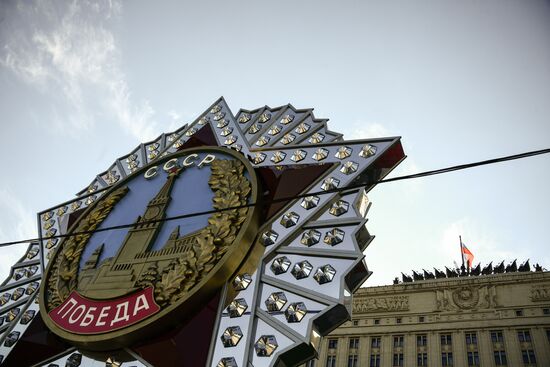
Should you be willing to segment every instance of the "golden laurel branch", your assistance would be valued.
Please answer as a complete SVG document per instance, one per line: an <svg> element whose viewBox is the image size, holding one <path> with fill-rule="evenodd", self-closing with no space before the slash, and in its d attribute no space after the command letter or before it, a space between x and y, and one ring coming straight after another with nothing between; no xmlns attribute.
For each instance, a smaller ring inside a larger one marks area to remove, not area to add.
<svg viewBox="0 0 550 367"><path fill-rule="evenodd" d="M152 265L137 282L138 286L145 288L149 286L154 286L155 301L162 306L173 303L185 296L189 290L201 281L219 261L227 251L234 241L247 215L249 208L245 207L240 209L226 210L212 214L208 220L208 225L200 231L191 250L171 262L160 275L157 271L156 265ZM244 175L244 166L241 162L234 160L216 160L211 163L211 175L208 183L214 193L213 208L220 210L247 204L251 189L251 184Z"/></svg>
<svg viewBox="0 0 550 367"><path fill-rule="evenodd" d="M51 269L48 281L47 304L50 310L60 305L77 286L77 277L81 255L94 230L99 226L112 210L120 199L125 196L128 191L128 187L124 186L115 191L102 201L87 215L85 220L80 221L74 232L87 232L68 237L63 243L61 251Z"/></svg>

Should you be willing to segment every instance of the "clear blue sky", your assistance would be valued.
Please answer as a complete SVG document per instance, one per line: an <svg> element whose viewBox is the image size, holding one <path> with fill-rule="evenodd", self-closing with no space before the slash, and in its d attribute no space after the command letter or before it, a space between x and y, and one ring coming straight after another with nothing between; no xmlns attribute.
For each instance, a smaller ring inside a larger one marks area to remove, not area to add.
<svg viewBox="0 0 550 367"><path fill-rule="evenodd" d="M0 187L0 242L36 236L36 212L66 200L87 185L93 177L134 146L193 119L222 94L233 110L291 103L298 108L314 107L318 117L330 118L329 127L350 139L400 135L408 157L395 174L403 174L538 149L550 147L550 3L546 1L442 1L223 1L121 2L116 1L1 1L0 6L0 161L2 168ZM377 236L366 252L367 262L374 273L367 284L387 284L402 271L448 265L459 260L459 233L475 256L475 262L530 259L550 268L547 227L550 222L550 198L548 191L550 156L544 156L418 180L380 185L371 194L370 231ZM0 248L0 275L2 279L23 248Z"/></svg>

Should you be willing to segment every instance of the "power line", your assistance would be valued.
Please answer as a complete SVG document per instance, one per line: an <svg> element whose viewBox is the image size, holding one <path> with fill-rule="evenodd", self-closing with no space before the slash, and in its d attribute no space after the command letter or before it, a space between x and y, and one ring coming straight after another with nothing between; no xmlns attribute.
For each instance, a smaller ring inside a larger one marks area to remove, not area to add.
<svg viewBox="0 0 550 367"><path fill-rule="evenodd" d="M286 202L311 196L324 195L357 189L376 184L393 182L436 175L487 165L531 157L550 153L550 148L540 150L532 151L486 160L464 164L423 172L370 182L364 182L342 188L337 188L309 193L272 199L262 204L269 204L281 202ZM128 228L133 227L136 223L132 223L90 230L56 235L45 238L36 238L0 243L0 247L4 247L19 244L34 242L47 239L64 238L73 236ZM143 221L142 224L148 224L188 218L216 213L225 211L241 209L255 206L258 203L250 203L242 205L222 209L216 209L205 211L179 215L155 220Z"/></svg>

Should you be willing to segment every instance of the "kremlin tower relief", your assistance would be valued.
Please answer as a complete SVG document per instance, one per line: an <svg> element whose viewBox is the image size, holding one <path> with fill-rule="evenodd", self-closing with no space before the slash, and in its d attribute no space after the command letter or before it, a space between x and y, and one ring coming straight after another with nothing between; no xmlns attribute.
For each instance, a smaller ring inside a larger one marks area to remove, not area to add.
<svg viewBox="0 0 550 367"><path fill-rule="evenodd" d="M164 222L166 210L171 200L170 194L175 181L180 174L181 168L170 172L165 183L156 195L148 204L143 214L139 216L128 232L123 243L114 257L108 258L98 264L104 245L99 246L87 260L78 277L78 292L85 297L96 299L112 298L122 296L138 289L138 281L144 273L153 268L161 269L167 267L174 258L174 254L185 253L191 249L199 230L180 238L179 234L180 226L175 228L161 250L150 251Z"/></svg>

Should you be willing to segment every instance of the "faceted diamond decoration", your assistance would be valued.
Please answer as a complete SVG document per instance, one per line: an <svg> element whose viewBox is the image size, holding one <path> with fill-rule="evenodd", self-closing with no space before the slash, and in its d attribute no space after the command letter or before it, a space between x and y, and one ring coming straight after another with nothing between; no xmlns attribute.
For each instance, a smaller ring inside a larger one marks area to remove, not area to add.
<svg viewBox="0 0 550 367"><path fill-rule="evenodd" d="M269 142L270 138L263 136L261 136L256 142L255 144L260 147L265 145Z"/></svg>
<svg viewBox="0 0 550 367"><path fill-rule="evenodd" d="M252 281L252 279L250 275L246 273L245 273L241 275L237 275L233 281L233 285L235 289L235 290L239 291L244 290L249 286Z"/></svg>
<svg viewBox="0 0 550 367"><path fill-rule="evenodd" d="M255 342L254 346L257 357L270 357L278 347L278 344L274 335L263 335Z"/></svg>
<svg viewBox="0 0 550 367"><path fill-rule="evenodd" d="M247 132L250 134L254 134L258 132L261 129L259 124L255 123L254 124L250 126Z"/></svg>
<svg viewBox="0 0 550 367"><path fill-rule="evenodd" d="M106 367L120 367L122 364L122 362L120 362L116 361L113 357L108 357L106 361Z"/></svg>
<svg viewBox="0 0 550 367"><path fill-rule="evenodd" d="M279 275L284 273L287 272L291 264L290 260L285 256L284 256L274 259L271 265L271 270L275 275Z"/></svg>
<svg viewBox="0 0 550 367"><path fill-rule="evenodd" d="M19 338L20 334L20 332L16 331L11 331L7 336L4 342L4 346L7 347L11 347L16 343Z"/></svg>
<svg viewBox="0 0 550 367"><path fill-rule="evenodd" d="M253 157L252 160L252 162L255 164L259 164L261 163L265 160L266 156L267 155L261 152L256 152Z"/></svg>
<svg viewBox="0 0 550 367"><path fill-rule="evenodd" d="M95 184L91 184L88 188L87 191L88 193L92 193L96 191L98 187L98 185L94 183Z"/></svg>
<svg viewBox="0 0 550 367"><path fill-rule="evenodd" d="M149 160L153 160L154 159L158 156L158 152L157 151L153 151L151 152L150 152L147 156Z"/></svg>
<svg viewBox="0 0 550 367"><path fill-rule="evenodd" d="M285 214L284 214L280 222L285 228L288 228L293 226L297 223L299 219L299 215L295 212L289 212Z"/></svg>
<svg viewBox="0 0 550 367"><path fill-rule="evenodd" d="M244 113L239 117L238 122L242 124L247 123L251 118L251 114L247 113Z"/></svg>
<svg viewBox="0 0 550 367"><path fill-rule="evenodd" d="M328 177L330 178L325 179L321 187L322 190L327 191L337 189L340 183L341 182L337 179L332 177Z"/></svg>
<svg viewBox="0 0 550 367"><path fill-rule="evenodd" d="M321 235L322 234L318 231L314 229L309 229L303 233L300 243L304 245L309 247L318 243L320 239Z"/></svg>
<svg viewBox="0 0 550 367"><path fill-rule="evenodd" d="M242 338L243 334L239 326L232 326L227 328L226 328L220 338L225 348L232 347L236 346Z"/></svg>
<svg viewBox="0 0 550 367"><path fill-rule="evenodd" d="M46 243L46 248L49 249L53 248L56 244L57 244L58 240L57 238L53 239L49 239Z"/></svg>
<svg viewBox="0 0 550 367"><path fill-rule="evenodd" d="M233 130L231 127L226 127L222 129L220 133L221 136L226 136L231 134Z"/></svg>
<svg viewBox="0 0 550 367"><path fill-rule="evenodd" d="M276 151L270 159L273 163L279 163L285 159L286 155L286 153L281 151Z"/></svg>
<svg viewBox="0 0 550 367"><path fill-rule="evenodd" d="M340 171L341 172L348 175L357 171L358 167L358 164L352 161L348 161L341 166Z"/></svg>
<svg viewBox="0 0 550 367"><path fill-rule="evenodd" d="M15 271L12 277L15 281L19 280L20 279L24 276L25 272L25 270L23 269L19 269Z"/></svg>
<svg viewBox="0 0 550 367"><path fill-rule="evenodd" d="M201 125L204 125L208 123L209 121L210 123L210 117L206 116L205 116L201 118L198 123Z"/></svg>
<svg viewBox="0 0 550 367"><path fill-rule="evenodd" d="M287 114L282 118L280 122L285 125L290 123L294 120L295 116L291 114Z"/></svg>
<svg viewBox="0 0 550 367"><path fill-rule="evenodd" d="M37 282L33 282L28 285L26 291L25 289L25 293L28 295L31 295L33 293L38 289L39 285L39 283Z"/></svg>
<svg viewBox="0 0 550 367"><path fill-rule="evenodd" d="M73 353L68 359L65 365L65 367L79 367L81 364L82 358L82 354L78 353Z"/></svg>
<svg viewBox="0 0 550 367"><path fill-rule="evenodd" d="M13 292L12 296L12 300L15 301L19 299L25 292L25 289L23 288L18 288Z"/></svg>
<svg viewBox="0 0 550 367"><path fill-rule="evenodd" d="M95 196L93 195L89 196L85 201L85 205L89 205L95 201Z"/></svg>
<svg viewBox="0 0 550 367"><path fill-rule="evenodd" d="M38 249L36 248L34 248L30 250L29 251L26 256L27 259L30 260L35 257L38 253Z"/></svg>
<svg viewBox="0 0 550 367"><path fill-rule="evenodd" d="M268 231L263 232L260 239L261 243L265 246L269 246L274 244L278 237L278 235L275 231L271 230L266 230Z"/></svg>
<svg viewBox="0 0 550 367"><path fill-rule="evenodd" d="M306 260L305 260L295 264L291 272L294 277L299 280L300 279L307 278L310 274L313 268L311 264Z"/></svg>
<svg viewBox="0 0 550 367"><path fill-rule="evenodd" d="M262 114L261 114L258 120L260 123L264 123L270 120L271 118L271 114L266 112Z"/></svg>
<svg viewBox="0 0 550 367"><path fill-rule="evenodd" d="M287 145L294 141L295 139L295 135L289 133L285 135L284 136L280 141L283 145Z"/></svg>
<svg viewBox="0 0 550 367"><path fill-rule="evenodd" d="M6 292L1 296L0 297L0 306L2 306L8 302L11 298L11 294Z"/></svg>
<svg viewBox="0 0 550 367"><path fill-rule="evenodd" d="M248 307L248 306L244 298L239 298L232 301L227 308L227 311L230 317L230 318L234 318L242 316Z"/></svg>
<svg viewBox="0 0 550 367"><path fill-rule="evenodd" d="M52 228L55 223L56 222L52 219L48 220L43 223L43 228L44 230L48 230L48 229Z"/></svg>
<svg viewBox="0 0 550 367"><path fill-rule="evenodd" d="M34 265L25 270L25 275L28 277L30 277L36 273L38 269L38 266Z"/></svg>
<svg viewBox="0 0 550 367"><path fill-rule="evenodd" d="M335 155L336 158L342 159L346 158L350 156L352 152L352 150L350 147L344 146L340 146L342 147L339 147Z"/></svg>
<svg viewBox="0 0 550 367"><path fill-rule="evenodd" d="M221 111L221 107L218 105L217 105L213 107L210 111L211 114L215 114Z"/></svg>
<svg viewBox="0 0 550 367"><path fill-rule="evenodd" d="M226 127L229 123L229 121L225 119L222 119L218 121L216 125L218 128L222 128Z"/></svg>
<svg viewBox="0 0 550 367"><path fill-rule="evenodd" d="M133 153L135 154L130 154L126 159L126 161L127 163L132 162L137 160L137 154Z"/></svg>
<svg viewBox="0 0 550 367"><path fill-rule="evenodd" d="M295 132L299 134L303 134L307 132L310 128L310 125L304 122L302 123L301 123L296 127Z"/></svg>
<svg viewBox="0 0 550 367"><path fill-rule="evenodd" d="M317 196L308 196L303 198L301 203L300 205L307 210L311 209L317 206L319 202L320 198Z"/></svg>
<svg viewBox="0 0 550 367"><path fill-rule="evenodd" d="M134 172L139 166L139 161L132 161L127 164L128 168L131 172Z"/></svg>
<svg viewBox="0 0 550 367"><path fill-rule="evenodd" d="M194 135L197 131L197 129L193 127L189 129L185 132L186 137L187 136L191 136Z"/></svg>
<svg viewBox="0 0 550 367"><path fill-rule="evenodd" d="M326 159L328 157L329 151L326 149L322 148L318 148L314 153L312 157L314 160L319 161Z"/></svg>
<svg viewBox="0 0 550 367"><path fill-rule="evenodd" d="M237 137L234 135L230 135L224 140L224 144L226 145L230 145L235 143L237 141Z"/></svg>
<svg viewBox="0 0 550 367"><path fill-rule="evenodd" d="M224 118L225 114L224 112L219 112L215 114L214 113L213 119L216 121L218 121Z"/></svg>
<svg viewBox="0 0 550 367"><path fill-rule="evenodd" d="M120 175L115 171L109 171L104 177L104 178L108 185L111 185L115 183L120 179Z"/></svg>
<svg viewBox="0 0 550 367"><path fill-rule="evenodd" d="M54 212L53 211L49 211L43 214L42 215L42 219L43 221L47 221L53 217Z"/></svg>
<svg viewBox="0 0 550 367"><path fill-rule="evenodd" d="M309 139L308 141L312 144L316 144L320 143L324 140L325 136L323 134L319 133L314 133Z"/></svg>
<svg viewBox="0 0 550 367"><path fill-rule="evenodd" d="M83 203L79 200L75 201L75 202L71 204L71 209L73 212L77 210L82 204Z"/></svg>
<svg viewBox="0 0 550 367"><path fill-rule="evenodd" d="M35 311L33 310L28 310L24 312L20 320L20 323L24 325L29 323L33 319L35 315Z"/></svg>
<svg viewBox="0 0 550 367"><path fill-rule="evenodd" d="M329 245L334 246L342 242L345 234L346 233L338 228L333 228L333 229L327 232L326 233L323 242Z"/></svg>
<svg viewBox="0 0 550 367"><path fill-rule="evenodd" d="M20 311L20 309L18 308L12 308L7 314L7 315L6 319L11 322L12 321L19 315Z"/></svg>
<svg viewBox="0 0 550 367"><path fill-rule="evenodd" d="M273 136L278 134L281 131L281 127L278 125L274 125L268 130L268 134Z"/></svg>
<svg viewBox="0 0 550 367"><path fill-rule="evenodd" d="M269 312L276 312L281 310L287 302L287 300L286 295L282 292L274 292L269 295L265 302L266 307Z"/></svg>
<svg viewBox="0 0 550 367"><path fill-rule="evenodd" d="M182 145L183 147L184 142L180 139L179 139L174 143L173 147L177 149L179 149Z"/></svg>
<svg viewBox="0 0 550 367"><path fill-rule="evenodd" d="M359 153L359 157L360 156L364 158L368 158L375 155L377 150L377 147L373 145L369 144L368 144L364 146Z"/></svg>
<svg viewBox="0 0 550 367"><path fill-rule="evenodd" d="M225 358L221 358L217 365L217 367L238 367L238 366L234 357L223 357Z"/></svg>
<svg viewBox="0 0 550 367"><path fill-rule="evenodd" d="M174 134L169 135L167 139L169 143L170 142L173 142L177 139L178 135L176 133L172 133Z"/></svg>
<svg viewBox="0 0 550 367"><path fill-rule="evenodd" d="M64 215L67 212L68 208L67 206L61 206L63 207L58 208L56 212L57 215L60 216Z"/></svg>
<svg viewBox="0 0 550 367"><path fill-rule="evenodd" d="M304 303L302 302L294 302L296 303L291 303L288 307L285 312L285 316L287 320L287 322L292 323L297 323L301 321L307 313L307 309Z"/></svg>
<svg viewBox="0 0 550 367"><path fill-rule="evenodd" d="M343 200L338 200L332 204L329 210L329 213L334 216L339 216L347 212L349 208L349 203Z"/></svg>
<svg viewBox="0 0 550 367"><path fill-rule="evenodd" d="M154 143L147 146L147 149L150 151L154 151L158 150L158 149L160 145L158 143Z"/></svg>
<svg viewBox="0 0 550 367"><path fill-rule="evenodd" d="M238 144L235 144L230 147L230 148L238 152L241 152L242 150L242 145Z"/></svg>
<svg viewBox="0 0 550 367"><path fill-rule="evenodd" d="M317 269L314 275L314 279L320 284L324 284L332 281L336 273L336 271L331 265L327 264L327 265L322 266Z"/></svg>
<svg viewBox="0 0 550 367"><path fill-rule="evenodd" d="M307 153L306 151L299 149L295 151L291 157L291 160L295 162L297 162L301 161L306 158Z"/></svg>

